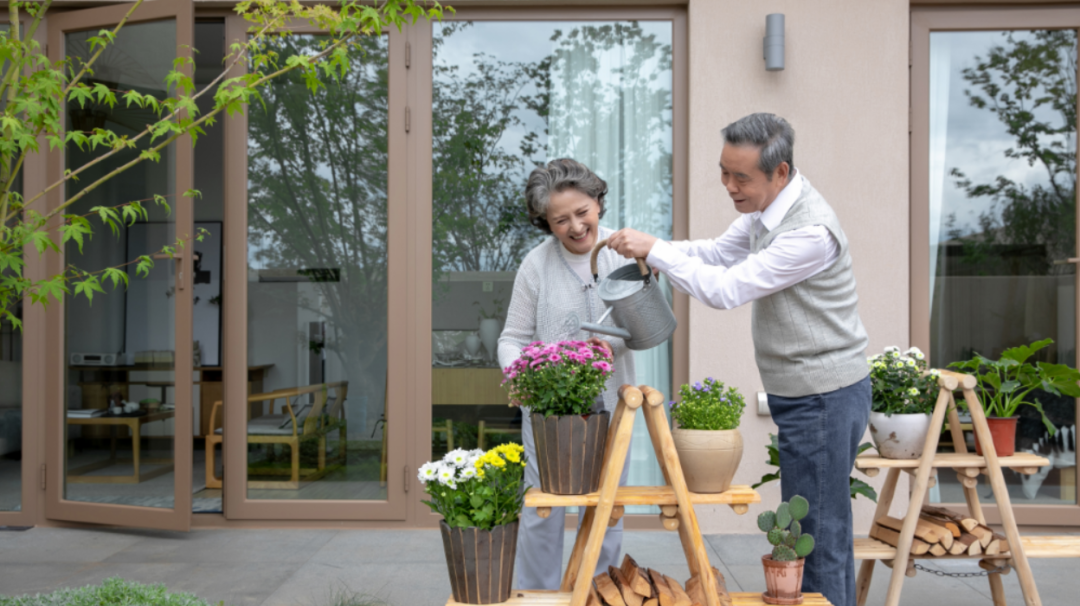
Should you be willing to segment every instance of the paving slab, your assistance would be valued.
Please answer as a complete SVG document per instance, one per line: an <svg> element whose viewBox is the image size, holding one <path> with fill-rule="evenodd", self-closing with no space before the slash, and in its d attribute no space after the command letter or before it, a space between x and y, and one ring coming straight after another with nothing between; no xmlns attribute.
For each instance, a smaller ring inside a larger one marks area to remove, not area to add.
<svg viewBox="0 0 1080 606"><path fill-rule="evenodd" d="M33 528L28 530L17 532L0 532L0 564L6 564L95 562L145 540L147 532L130 531L53 528Z"/></svg>
<svg viewBox="0 0 1080 606"><path fill-rule="evenodd" d="M137 542L101 560L116 563L183 562L204 564L208 563L259 562L271 562L294 563L305 562L338 536L341 531L289 529L231 530L199 530L186 533L168 533L158 537Z"/></svg>

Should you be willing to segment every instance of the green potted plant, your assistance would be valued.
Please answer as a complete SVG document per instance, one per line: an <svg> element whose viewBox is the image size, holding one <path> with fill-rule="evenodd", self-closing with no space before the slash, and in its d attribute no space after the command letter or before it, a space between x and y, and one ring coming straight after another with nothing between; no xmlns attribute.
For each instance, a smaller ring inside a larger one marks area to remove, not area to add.
<svg viewBox="0 0 1080 606"><path fill-rule="evenodd" d="M775 511L765 511L758 516L758 527L767 534L768 541L773 547L772 553L762 556L766 582L767 591L762 594L763 601L768 604L801 604L803 600L801 589L805 557L811 553L815 544L812 535L802 532L800 521L809 513L809 502L803 497L796 495L789 502L782 502Z"/></svg>
<svg viewBox="0 0 1080 606"><path fill-rule="evenodd" d="M613 370L611 355L604 348L579 341L562 341L554 343L533 342L523 349L521 356L504 370L504 385L509 391L511 402L529 409L542 491L552 494L586 494L598 490L610 415L606 411L594 412L593 408Z"/></svg>
<svg viewBox="0 0 1080 606"><path fill-rule="evenodd" d="M913 347L903 352L896 346L885 347L884 352L869 358L872 393L872 406L869 423L872 438L881 456L894 459L915 459L922 456L926 436L929 429L938 391L937 381L939 374L936 370L927 370L927 362L924 354L918 348Z"/></svg>
<svg viewBox="0 0 1080 606"><path fill-rule="evenodd" d="M1031 393L1037 389L1059 396L1080 397L1080 372L1066 365L1043 362L1032 364L1027 362L1035 353L1052 344L1053 340L1048 338L1031 344L1005 349L998 360L991 360L977 353L970 360L951 363L950 367L974 376L977 380L980 399L986 414L997 456L1012 456L1015 451L1015 438L1018 408L1022 405L1033 406L1039 413L1043 423L1051 435L1056 434L1056 429L1046 416L1041 403ZM982 454L981 444L976 433L976 453Z"/></svg>
<svg viewBox="0 0 1080 606"><path fill-rule="evenodd" d="M494 299L492 302L492 311L489 313L479 301L474 301L474 305L479 308L480 321L478 331L479 338L487 353L487 357L492 360L497 360L497 343L502 330L500 319L503 312L502 299Z"/></svg>
<svg viewBox="0 0 1080 606"><path fill-rule="evenodd" d="M772 481L781 480L779 446L778 435L769 433L770 443L765 444L769 457L765 462L769 465L776 467L775 471L765 473L757 483L753 484L751 488L756 489L765 484ZM877 503L878 496L875 489L865 482L852 475L849 478L849 490L850 498L854 500L861 495ZM859 445L857 452L858 455L874 446L869 442L864 442Z"/></svg>
<svg viewBox="0 0 1080 606"><path fill-rule="evenodd" d="M454 602L485 605L509 600L513 581L519 519L527 487L524 483L524 469L527 462L521 445L507 443L487 451L458 449L450 451L441 461L425 463L419 470L419 477L430 500L422 501L443 517L440 525Z"/></svg>
<svg viewBox="0 0 1080 606"><path fill-rule="evenodd" d="M669 403L674 424L672 434L689 490L696 493L719 493L728 490L743 455L743 441L738 428L745 405L744 398L737 389L708 377L705 381L681 385L679 392L679 402L673 401Z"/></svg>

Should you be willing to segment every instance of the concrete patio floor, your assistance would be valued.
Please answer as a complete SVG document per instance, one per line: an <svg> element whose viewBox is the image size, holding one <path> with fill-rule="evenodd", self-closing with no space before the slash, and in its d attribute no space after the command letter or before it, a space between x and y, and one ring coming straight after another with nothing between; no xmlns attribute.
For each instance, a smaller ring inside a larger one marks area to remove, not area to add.
<svg viewBox="0 0 1080 606"><path fill-rule="evenodd" d="M450 592L440 536L436 530L201 530L188 533L118 529L102 530L35 528L19 532L0 532L0 595L32 594L99 583L112 575L145 583L163 583L173 590L192 592L215 605L221 600L226 606L329 606L331 594L345 590L372 595L393 606L443 606ZM765 587L758 557L766 545L761 535L709 535L709 558L724 573L730 590L761 591ZM985 578L956 579L922 573L905 581L902 604L968 606L992 604ZM634 531L625 534L624 549L644 566L653 567L680 580L689 576L676 532ZM1080 587L1077 561L1063 559L1031 560L1043 605L1076 605ZM877 565L869 604L883 603L890 569ZM978 571L973 561L938 561L925 564L950 572ZM1003 578L1010 605L1024 603L1015 572ZM573 544L573 533L567 533L564 563Z"/></svg>

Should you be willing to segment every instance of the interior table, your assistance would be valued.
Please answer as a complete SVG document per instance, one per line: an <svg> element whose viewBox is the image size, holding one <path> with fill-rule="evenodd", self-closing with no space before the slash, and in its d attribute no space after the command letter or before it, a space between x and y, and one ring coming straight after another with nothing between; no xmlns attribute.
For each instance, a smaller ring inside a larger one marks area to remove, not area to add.
<svg viewBox="0 0 1080 606"><path fill-rule="evenodd" d="M88 464L68 470L66 479L70 483L94 483L135 484L172 472L174 461L172 457L141 457L141 430L143 425L153 422L166 420L174 417L174 410L158 411L130 416L124 415L107 415L85 418L68 416L67 423L72 425L109 426L111 435L110 455L108 459ZM121 459L117 457L116 447L117 439L117 427L129 427L132 443L132 459ZM134 472L129 475L86 475L93 471L124 463L132 463ZM141 464L161 465L150 471L142 471Z"/></svg>

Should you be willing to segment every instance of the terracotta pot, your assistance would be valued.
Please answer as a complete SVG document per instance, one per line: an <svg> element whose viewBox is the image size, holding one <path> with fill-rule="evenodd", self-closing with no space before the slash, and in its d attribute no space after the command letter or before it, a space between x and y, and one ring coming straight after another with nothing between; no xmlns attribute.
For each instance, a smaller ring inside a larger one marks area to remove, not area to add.
<svg viewBox="0 0 1080 606"><path fill-rule="evenodd" d="M743 442L739 429L727 430L694 430L675 427L672 431L674 443L689 490L695 493L720 493L728 490L743 456Z"/></svg>
<svg viewBox="0 0 1080 606"><path fill-rule="evenodd" d="M932 416L925 414L894 414L888 417L885 413L871 412L869 420L869 426L874 443L880 455L887 458L896 459L916 459L921 457L924 449L926 436L929 429Z"/></svg>
<svg viewBox="0 0 1080 606"><path fill-rule="evenodd" d="M550 494L567 495L580 495L598 491L610 416L606 411L583 416L578 415L545 417L538 413L531 414L532 428L536 449L537 465L542 491Z"/></svg>
<svg viewBox="0 0 1080 606"><path fill-rule="evenodd" d="M1015 452L1015 439L1018 416L1007 417L1009 418L991 417L986 417L996 454L1000 457L1012 456ZM982 455L982 449L976 432L975 439L976 454Z"/></svg>
<svg viewBox="0 0 1080 606"><path fill-rule="evenodd" d="M474 528L452 528L444 521L439 521L454 601L469 604L488 604L506 602L510 597L514 574L518 529L518 521L489 530Z"/></svg>
<svg viewBox="0 0 1080 606"><path fill-rule="evenodd" d="M773 561L771 554L762 556L766 582L767 591L762 594L763 601L767 604L788 605L802 604L803 598L801 592L804 564L804 559L800 558L794 561Z"/></svg>

